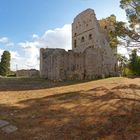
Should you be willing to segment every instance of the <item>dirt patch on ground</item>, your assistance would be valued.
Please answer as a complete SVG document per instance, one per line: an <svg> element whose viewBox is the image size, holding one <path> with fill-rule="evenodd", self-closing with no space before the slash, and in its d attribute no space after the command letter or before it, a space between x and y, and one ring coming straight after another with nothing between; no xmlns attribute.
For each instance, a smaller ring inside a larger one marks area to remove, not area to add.
<svg viewBox="0 0 140 140"><path fill-rule="evenodd" d="M0 119L5 120L16 126L19 129L15 132L10 134L6 134L0 131L0 140L140 140L140 78L131 79L123 78L109 78L107 79L94 81L84 82L83 83L68 81L70 82L52 82L39 79L8 79L0 79Z"/></svg>

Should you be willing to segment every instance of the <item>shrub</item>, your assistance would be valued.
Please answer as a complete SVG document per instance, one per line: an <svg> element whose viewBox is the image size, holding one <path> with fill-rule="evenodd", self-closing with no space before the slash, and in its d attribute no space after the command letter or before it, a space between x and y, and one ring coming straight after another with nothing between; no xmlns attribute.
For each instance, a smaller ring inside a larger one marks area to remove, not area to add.
<svg viewBox="0 0 140 140"><path fill-rule="evenodd" d="M130 77L135 75L135 73L131 70L128 68L124 68L122 72L122 75L125 76Z"/></svg>

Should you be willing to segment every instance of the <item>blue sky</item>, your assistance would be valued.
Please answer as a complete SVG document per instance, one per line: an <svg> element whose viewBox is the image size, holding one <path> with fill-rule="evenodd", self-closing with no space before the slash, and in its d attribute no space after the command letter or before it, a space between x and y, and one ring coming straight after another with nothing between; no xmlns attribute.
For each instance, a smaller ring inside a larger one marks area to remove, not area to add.
<svg viewBox="0 0 140 140"><path fill-rule="evenodd" d="M11 68L14 70L17 64L19 69L24 68L38 68L39 64L38 57L39 59L39 48L47 46L50 47L58 47L68 49L70 49L71 45L71 24L75 16L82 11L88 8L91 8L95 10L96 15L98 19L104 18L114 13L117 17L117 20L126 20L125 11L120 9L119 4L119 0L0 0L0 54L5 50L11 51L12 57L12 64Z"/></svg>

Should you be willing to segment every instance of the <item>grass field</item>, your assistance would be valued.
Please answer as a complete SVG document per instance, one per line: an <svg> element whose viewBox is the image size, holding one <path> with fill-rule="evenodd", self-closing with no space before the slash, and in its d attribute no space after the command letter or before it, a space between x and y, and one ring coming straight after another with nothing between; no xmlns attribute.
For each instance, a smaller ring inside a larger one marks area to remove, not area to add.
<svg viewBox="0 0 140 140"><path fill-rule="evenodd" d="M0 79L0 119L8 121L18 127L18 130L15 132L10 134L6 134L0 131L0 140L140 140L140 78L131 79L125 78L121 78L117 77L115 78L110 78L102 80L78 82L78 81L57 82L53 82L45 80L39 79L16 79L12 78L4 79Z"/></svg>

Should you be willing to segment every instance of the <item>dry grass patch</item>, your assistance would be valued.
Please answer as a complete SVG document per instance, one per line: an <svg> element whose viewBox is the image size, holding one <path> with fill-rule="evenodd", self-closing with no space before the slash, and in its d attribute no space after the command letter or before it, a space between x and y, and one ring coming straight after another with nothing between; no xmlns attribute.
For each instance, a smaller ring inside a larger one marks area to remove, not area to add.
<svg viewBox="0 0 140 140"><path fill-rule="evenodd" d="M140 140L140 78L131 79L123 78L108 78L108 79L93 81L85 82L81 83L76 81L75 83L71 81L58 83L44 80L40 79L0 79L0 119L7 120L18 127L18 131L9 135L5 134L0 131L0 140L44 140Z"/></svg>

